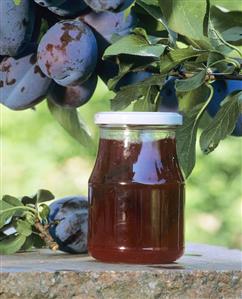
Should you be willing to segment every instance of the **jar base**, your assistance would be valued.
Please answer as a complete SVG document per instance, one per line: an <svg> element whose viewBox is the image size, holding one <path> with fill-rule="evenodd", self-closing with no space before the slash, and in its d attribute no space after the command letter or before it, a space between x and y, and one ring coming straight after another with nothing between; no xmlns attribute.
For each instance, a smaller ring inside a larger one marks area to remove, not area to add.
<svg viewBox="0 0 242 299"><path fill-rule="evenodd" d="M101 262L112 263L117 263L140 264L167 264L171 263L175 261L182 256L184 252L184 248L180 248L179 250L166 250L168 249L163 250L161 249L157 250L129 249L122 250L118 249L105 249L89 248L89 254L94 258Z"/></svg>

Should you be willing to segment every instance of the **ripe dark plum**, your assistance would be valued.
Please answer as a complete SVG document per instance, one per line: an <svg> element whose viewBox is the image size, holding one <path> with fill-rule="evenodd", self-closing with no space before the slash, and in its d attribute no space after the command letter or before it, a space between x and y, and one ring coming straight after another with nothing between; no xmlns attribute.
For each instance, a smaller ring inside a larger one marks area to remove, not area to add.
<svg viewBox="0 0 242 299"><path fill-rule="evenodd" d="M159 111L177 111L178 107L178 100L176 95L175 84L176 78L171 76L166 80L166 81L160 92L160 104L158 110Z"/></svg>
<svg viewBox="0 0 242 299"><path fill-rule="evenodd" d="M98 75L102 80L106 85L110 79L118 75L119 70L118 65L114 63L111 61L99 59L97 65L96 71Z"/></svg>
<svg viewBox="0 0 242 299"><path fill-rule="evenodd" d="M42 100L46 95L51 82L49 78L44 75L37 64L36 54L33 54L17 59L10 57L5 57L0 64L0 102L11 109L16 110L20 110L28 108L33 106Z"/></svg>
<svg viewBox="0 0 242 299"><path fill-rule="evenodd" d="M212 83L214 89L214 93L212 98L207 108L207 110L208 114L212 117L214 117L220 108L220 105L222 101L223 101L225 97L234 91L241 91L242 89L242 82L238 80L217 80ZM234 130L231 135L236 136L242 136L242 115L240 115L237 122Z"/></svg>
<svg viewBox="0 0 242 299"><path fill-rule="evenodd" d="M58 6L65 2L67 0L33 0L39 5L45 7L54 6Z"/></svg>
<svg viewBox="0 0 242 299"><path fill-rule="evenodd" d="M96 88L97 84L97 75L93 74L89 79L82 84L81 85L71 86L64 87L55 83L53 83L50 89L48 94L48 98L58 105L65 107L79 107L83 105L88 102L91 98Z"/></svg>
<svg viewBox="0 0 242 299"><path fill-rule="evenodd" d="M134 1L135 0L84 0L88 6L92 8L95 12L108 11L119 12L124 10L130 6Z"/></svg>
<svg viewBox="0 0 242 299"><path fill-rule="evenodd" d="M81 13L87 8L87 6L83 0L66 0L60 5L56 5L58 6L53 5L48 7L49 10L55 14L60 16L63 17L68 17L77 16Z"/></svg>
<svg viewBox="0 0 242 299"><path fill-rule="evenodd" d="M114 34L122 36L129 34L134 27L137 21L137 18L133 12L132 12L128 15L127 15L123 12L118 13L106 12L97 13L93 12L88 13L88 14L81 16L81 19L90 26L97 32L101 35L102 38L109 42L106 46L106 47L111 43L111 39Z"/></svg>
<svg viewBox="0 0 242 299"><path fill-rule="evenodd" d="M48 30L39 43L38 52L38 64L45 75L51 78L60 85L64 86L81 84L90 77L96 66L97 56L97 45L95 37L90 28L80 20L65 20L57 23Z"/></svg>
<svg viewBox="0 0 242 299"><path fill-rule="evenodd" d="M31 40L32 35L34 27L35 17L35 10L32 2L28 0L21 0L20 5L15 5L14 0L1 0L0 3L0 55L12 56L13 57L18 55L24 51L28 46Z"/></svg>
<svg viewBox="0 0 242 299"><path fill-rule="evenodd" d="M53 239L57 242L60 250L71 253L83 253L87 252L87 241L88 219L88 202L86 197L82 196L69 196L55 201L49 205L50 211L48 221L50 224L49 231Z"/></svg>
<svg viewBox="0 0 242 299"><path fill-rule="evenodd" d="M230 93L234 91L242 91L242 81L238 80L227 80L226 83L227 81L227 85L228 93Z"/></svg>

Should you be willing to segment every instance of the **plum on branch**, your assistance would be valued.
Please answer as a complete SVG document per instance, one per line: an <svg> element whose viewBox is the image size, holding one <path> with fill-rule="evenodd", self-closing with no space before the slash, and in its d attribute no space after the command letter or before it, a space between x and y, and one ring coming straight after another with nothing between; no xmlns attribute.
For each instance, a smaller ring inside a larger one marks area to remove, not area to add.
<svg viewBox="0 0 242 299"><path fill-rule="evenodd" d="M5 55L14 57L20 54L29 47L34 28L35 18L35 10L32 2L28 0L21 0L20 5L15 5L14 0L5 0L0 2L0 55L5 57Z"/></svg>
<svg viewBox="0 0 242 299"><path fill-rule="evenodd" d="M96 88L97 84L97 75L93 74L88 80L83 83L79 85L71 86L66 86L66 87L53 83L49 91L48 95L48 99L49 99L58 105L68 108L79 107L83 105L88 102L91 98Z"/></svg>
<svg viewBox="0 0 242 299"><path fill-rule="evenodd" d="M39 102L44 99L46 95L51 82L51 80L43 74L37 63L36 54L31 54L18 59L11 57L5 57L0 64L0 103L1 103L11 109L16 110L21 110L32 107Z"/></svg>
<svg viewBox="0 0 242 299"><path fill-rule="evenodd" d="M64 86L71 85L77 85L87 80L95 70L97 58L97 45L95 37L91 29L80 20L69 20L65 21L60 21L50 28L42 38L39 44L38 51L38 64L45 75L52 79L57 83Z"/></svg>

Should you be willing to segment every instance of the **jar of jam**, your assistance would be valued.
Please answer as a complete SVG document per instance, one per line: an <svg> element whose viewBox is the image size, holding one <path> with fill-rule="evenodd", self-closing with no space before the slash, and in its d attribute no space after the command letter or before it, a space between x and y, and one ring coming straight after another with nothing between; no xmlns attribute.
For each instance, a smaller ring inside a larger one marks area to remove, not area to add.
<svg viewBox="0 0 242 299"><path fill-rule="evenodd" d="M182 123L182 116L176 113L160 112L102 112L95 115L95 122L100 128L100 142L96 162L89 181L89 227L88 246L90 255L103 262L148 264L173 262L183 254L184 248L184 180L178 162L176 151L175 128Z"/></svg>

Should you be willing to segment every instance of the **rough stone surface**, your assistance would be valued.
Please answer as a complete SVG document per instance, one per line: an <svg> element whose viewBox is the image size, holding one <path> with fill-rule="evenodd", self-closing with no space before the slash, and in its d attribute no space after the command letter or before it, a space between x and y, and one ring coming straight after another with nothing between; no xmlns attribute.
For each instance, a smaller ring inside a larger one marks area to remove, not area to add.
<svg viewBox="0 0 242 299"><path fill-rule="evenodd" d="M25 299L66 298L70 299L89 298L107 299L112 298L118 299L169 298L173 299L180 298L213 298L242 298L242 252L238 250L231 250L221 247L195 244L191 244L187 246L185 255L175 263L164 265L134 265L101 263L85 255L70 255L59 252L54 253L48 250L44 250L1 257L0 294L0 299Z"/></svg>

